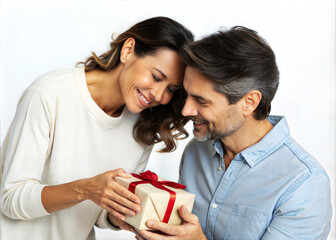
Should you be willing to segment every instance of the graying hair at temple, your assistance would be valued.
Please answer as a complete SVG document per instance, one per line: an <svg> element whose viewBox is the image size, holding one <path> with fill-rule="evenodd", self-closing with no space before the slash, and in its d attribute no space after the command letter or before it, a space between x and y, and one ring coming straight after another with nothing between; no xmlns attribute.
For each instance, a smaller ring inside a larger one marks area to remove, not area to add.
<svg viewBox="0 0 336 240"><path fill-rule="evenodd" d="M244 95L252 90L258 90L262 93L262 98L258 106L254 112L254 118L258 120L264 119L270 114L272 101L279 85L279 73L274 52L265 40L253 30L240 26L235 26L228 30L221 30L202 39L188 44L183 48L182 57L186 64L199 70L205 76L214 82L214 89L218 92L223 93L227 98L230 104L234 104L240 100Z"/></svg>

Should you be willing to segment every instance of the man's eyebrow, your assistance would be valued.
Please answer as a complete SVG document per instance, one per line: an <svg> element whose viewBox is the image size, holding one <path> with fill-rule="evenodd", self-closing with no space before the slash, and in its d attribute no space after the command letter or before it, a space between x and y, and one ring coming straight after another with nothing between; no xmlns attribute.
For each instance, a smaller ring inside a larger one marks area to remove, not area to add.
<svg viewBox="0 0 336 240"><path fill-rule="evenodd" d="M167 76L160 70L156 68L153 68L160 73L164 79L167 79Z"/></svg>
<svg viewBox="0 0 336 240"><path fill-rule="evenodd" d="M190 94L190 96L196 99L206 101L210 101L200 96L192 94Z"/></svg>

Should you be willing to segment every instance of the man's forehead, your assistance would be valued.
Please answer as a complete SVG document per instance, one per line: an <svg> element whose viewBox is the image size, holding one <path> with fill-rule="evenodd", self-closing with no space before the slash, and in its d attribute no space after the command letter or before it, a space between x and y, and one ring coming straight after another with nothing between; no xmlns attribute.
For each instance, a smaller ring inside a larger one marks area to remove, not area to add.
<svg viewBox="0 0 336 240"><path fill-rule="evenodd" d="M214 90L214 83L208 78L201 73L198 69L188 66L187 67L185 71L185 75L183 84L186 90L189 91L200 93L204 92L205 90L208 91Z"/></svg>

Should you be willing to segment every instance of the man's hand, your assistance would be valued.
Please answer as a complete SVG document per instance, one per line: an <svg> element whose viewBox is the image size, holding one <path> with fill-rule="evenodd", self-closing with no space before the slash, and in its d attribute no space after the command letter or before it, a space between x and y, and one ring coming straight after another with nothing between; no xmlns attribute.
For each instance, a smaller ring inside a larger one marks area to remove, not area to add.
<svg viewBox="0 0 336 240"><path fill-rule="evenodd" d="M143 230L137 230L137 239L158 240L206 240L206 238L202 231L197 215L191 214L183 204L179 209L179 214L183 220L183 224L178 226L174 225L169 225L165 223L159 221L153 220L148 220L146 224L150 229L157 230L162 232L162 234L154 233L149 231Z"/></svg>

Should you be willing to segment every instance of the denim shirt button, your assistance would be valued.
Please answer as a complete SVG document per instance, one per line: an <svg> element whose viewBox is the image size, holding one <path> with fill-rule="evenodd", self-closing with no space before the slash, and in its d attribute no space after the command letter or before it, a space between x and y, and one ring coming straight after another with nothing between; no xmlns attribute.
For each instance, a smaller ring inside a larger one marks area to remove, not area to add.
<svg viewBox="0 0 336 240"><path fill-rule="evenodd" d="M213 203L212 206L212 208L215 208L213 209L217 208L217 204L215 203Z"/></svg>

